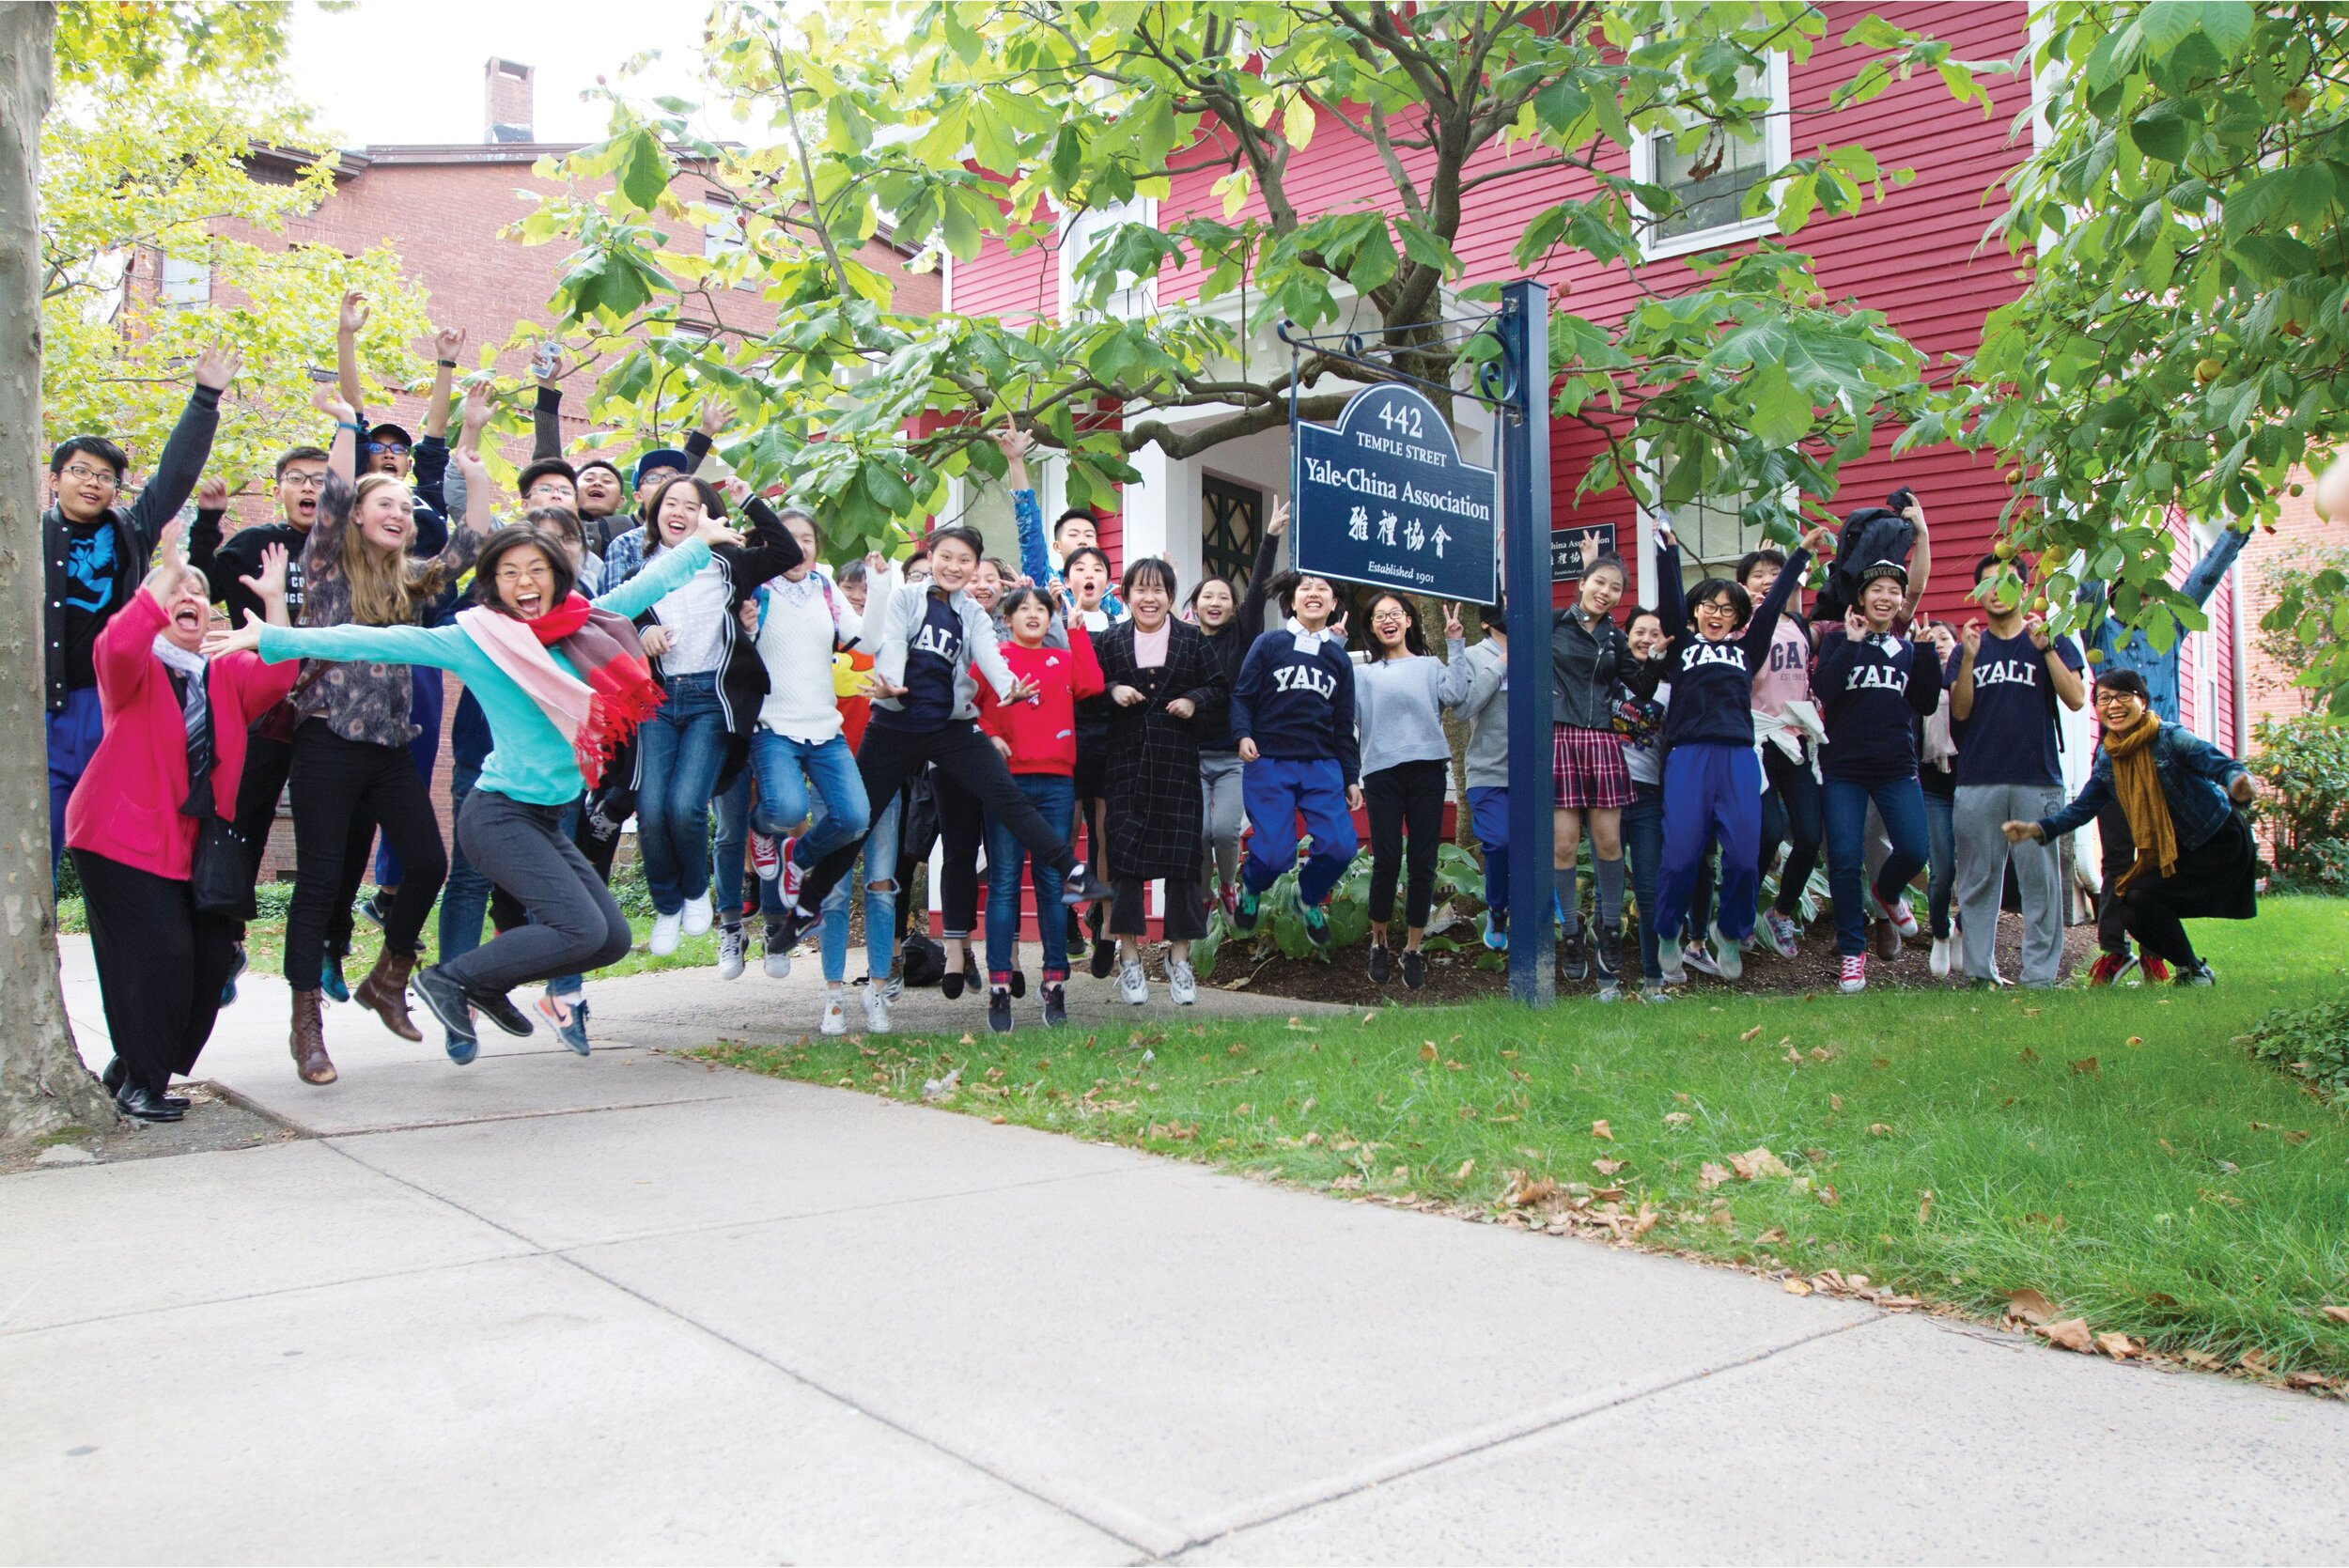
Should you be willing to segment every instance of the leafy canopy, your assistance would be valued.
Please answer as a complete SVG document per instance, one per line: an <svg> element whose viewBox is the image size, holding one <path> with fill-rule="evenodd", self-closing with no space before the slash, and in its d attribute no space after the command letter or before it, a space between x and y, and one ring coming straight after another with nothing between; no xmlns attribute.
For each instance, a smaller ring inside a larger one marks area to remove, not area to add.
<svg viewBox="0 0 2349 1568"><path fill-rule="evenodd" d="M2114 609L2162 644L2207 621L2168 584L2170 509L2243 529L2273 521L2296 470L2341 441L2349 380L2349 263L2341 228L2349 190L2349 12L2336 6L2059 0L2037 10L2045 33L2031 60L2044 86L2046 133L2008 179L2012 204L1991 231L2019 255L2035 251L2028 290L1989 318L1979 351L1951 405L1913 427L1909 441L1952 436L2008 454L2014 493L2006 516L2017 545L2045 552L2050 600L2064 604L2079 567L2114 583ZM2344 583L2337 572L2311 596L2287 596L2270 626L2341 613ZM2310 665L2308 681L2333 689L2336 710L2349 710L2349 655L2330 652Z"/></svg>
<svg viewBox="0 0 2349 1568"><path fill-rule="evenodd" d="M1557 276L1570 266L1639 267L1644 231L1675 212L1672 193L1628 175L1633 141L1655 132L1695 153L1764 139L1769 55L1807 58L1827 24L1809 5L1231 4L967 3L787 9L721 0L704 43L713 100L743 131L739 145L696 136L690 102L614 101L613 135L566 162L571 186L522 225L525 238L575 244L554 305L578 345L609 360L594 412L619 430L653 428L687 392L722 393L750 417L728 459L765 481L786 475L848 533L879 539L899 517L940 506L952 475L1001 469L986 430L1011 417L1065 456L1071 502L1108 503L1145 444L1183 458L1287 420L1292 362L1268 329L1397 328L1397 368L1451 387L1490 337L1464 346L1431 324L1490 294L1498 278L1469 279L1458 253L1464 217L1517 189L1541 192L1508 267ZM1609 446L1584 483L1654 488L1629 456L1643 442L1679 492L1750 490L1762 521L1790 524L1781 485L1831 496L1836 465L1866 450L1877 424L1911 411L1921 391L1918 355L1875 313L1829 305L1802 257L1771 241L1695 272L1618 320L1553 314L1559 413L1604 432ZM1742 201L1783 239L1905 179L1858 147L1819 146L1764 171ZM1035 294L992 312L924 316L894 309L894 269L876 239L922 258L972 261L989 242L1039 262ZM1936 70L1960 98L1988 98L1947 47L1870 17L1843 34L1870 61L1835 101L1859 102L1916 70ZM1295 373L1304 414L1328 418L1343 401L1339 365L1309 354ZM656 215L729 230L736 242L701 256L670 246ZM729 320L728 292L749 286L778 307L772 329ZM1061 315L1057 265L1070 245L1076 308ZM1350 163L1347 179L1326 178L1331 142Z"/></svg>
<svg viewBox="0 0 2349 1568"><path fill-rule="evenodd" d="M70 5L59 8L56 100L42 128L40 241L45 438L96 431L119 440L142 464L159 453L189 394L188 365L206 344L226 341L244 354L216 444L214 471L232 483L266 481L273 456L286 445L320 435L304 368L331 363L339 298L346 287L367 288L377 306L360 349L363 373L378 386L412 384L421 367L403 345L425 330L421 291L401 282L397 255L385 243L350 259L327 248L285 245L286 224L313 210L332 191L331 159L294 158L288 183L256 180L246 161L257 147L313 146L319 139L282 75L284 7L160 5ZM209 298L180 309L157 296L157 261L163 256L210 268Z"/></svg>

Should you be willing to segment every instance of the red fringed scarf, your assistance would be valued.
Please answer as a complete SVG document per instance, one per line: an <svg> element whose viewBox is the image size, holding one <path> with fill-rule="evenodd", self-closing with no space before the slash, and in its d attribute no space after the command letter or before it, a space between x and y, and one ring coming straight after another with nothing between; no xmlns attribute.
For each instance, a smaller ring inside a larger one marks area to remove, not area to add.
<svg viewBox="0 0 2349 1568"><path fill-rule="evenodd" d="M658 711L664 695L650 672L632 626L614 613L599 610L575 592L561 605L534 621L523 621L483 605L460 613L457 621L491 659L535 703L568 742L586 787L595 789L614 754L642 722ZM558 647L577 675L566 672L546 650Z"/></svg>

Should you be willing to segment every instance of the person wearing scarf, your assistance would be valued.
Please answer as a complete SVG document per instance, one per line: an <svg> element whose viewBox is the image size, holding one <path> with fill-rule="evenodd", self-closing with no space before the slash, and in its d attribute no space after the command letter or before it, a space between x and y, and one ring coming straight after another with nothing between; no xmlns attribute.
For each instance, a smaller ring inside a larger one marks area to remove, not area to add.
<svg viewBox="0 0 2349 1568"><path fill-rule="evenodd" d="M179 552L179 522L163 530L159 563L95 639L92 657L104 725L101 740L66 806L65 835L84 893L107 1026L117 1053L102 1079L123 1112L145 1121L177 1121L187 1102L166 1093L171 1076L190 1072L210 1036L235 958L236 911L197 908L192 876L199 835L208 819L226 825L234 815L249 724L291 691L297 667L268 670L248 652L207 661L201 650L210 618L209 582ZM287 551L273 545L261 557L259 576L242 579L273 624L285 623Z"/></svg>
<svg viewBox="0 0 2349 1568"><path fill-rule="evenodd" d="M708 563L712 544L739 545L743 536L705 512L694 533L622 586L591 601L575 595L569 558L553 536L529 524L501 529L482 546L471 592L475 603L445 627L253 627L213 634L209 652L253 649L271 664L298 660L426 664L455 673L480 701L493 742L456 828L468 861L521 902L530 920L457 958L414 971L412 987L447 1031L446 1053L462 1065L478 1051L473 1015L478 1009L509 1033L527 1036L533 1025L506 994L517 986L603 967L628 953L634 934L612 894L563 829L566 814L661 699L629 622Z"/></svg>
<svg viewBox="0 0 2349 1568"><path fill-rule="evenodd" d="M2237 759L2153 712L2144 676L2125 670L2105 675L2097 683L2093 699L2104 739L2089 782L2073 800L2049 818L2001 824L2010 842L2052 841L2094 820L2099 810L2117 802L2126 817L2137 854L2133 865L2104 867L2129 935L2148 953L2173 965L2178 985L2210 986L2216 977L2196 953L2182 923L2187 919L2250 919L2256 916L2257 851L2241 808L2258 799L2258 783Z"/></svg>

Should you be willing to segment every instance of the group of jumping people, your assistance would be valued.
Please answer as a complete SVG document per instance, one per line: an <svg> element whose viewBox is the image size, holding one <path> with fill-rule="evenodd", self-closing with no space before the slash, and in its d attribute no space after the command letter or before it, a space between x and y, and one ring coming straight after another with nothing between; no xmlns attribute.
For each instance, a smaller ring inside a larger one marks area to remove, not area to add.
<svg viewBox="0 0 2349 1568"><path fill-rule="evenodd" d="M274 520L223 533L226 486L201 478L234 356L204 355L189 406L133 505L117 505L127 459L102 437L74 437L53 455L48 631L53 841L73 852L117 1054L104 1077L126 1113L163 1121L245 963L241 935L281 795L291 803L296 871L284 943L291 1060L304 1082L334 1082L322 1002L354 1001L402 1039L422 1040L408 997L423 1001L459 1064L474 1059L479 1021L590 1049L584 976L629 953L635 936L608 884L625 825L633 821L658 955L716 927L720 978L746 972L754 937L772 976L814 936L826 978L820 1030L847 1032L850 899L863 893L866 1030L884 1032L906 978L909 876L937 843L944 995L985 991L991 1028L1015 1027L1024 874L1033 887L1042 1021L1064 1023L1073 959L1140 1005L1155 881L1170 1000L1196 1000L1190 951L1216 916L1249 933L1284 874L1310 939L1330 943L1329 901L1369 831L1370 976L1421 987L1454 755L1445 714L1467 725L1466 800L1485 859L1487 946L1509 944L1507 652L1503 607L1448 608L1438 659L1415 600L1277 568L1286 511L1274 508L1244 584L1211 575L1184 595L1172 564L1143 557L1116 577L1088 509L1043 524L1019 428L998 435L1020 542L1015 566L965 525L935 526L900 563L873 552L830 571L815 517L699 472L727 422L712 403L683 447L574 464L561 455L559 365L539 361L533 459L501 498L478 452L493 406L486 385L454 396L461 332L442 332L423 436L361 417L355 343L368 306L345 300L336 375L316 398L333 436L277 459ZM2056 706L2082 703L2081 650L2024 607L2016 574L1985 556L1965 628L1919 618L1932 557L1922 507L1903 493L1904 550L1857 566L1836 619L1806 622L1798 594L1827 531L1686 588L1677 540L1658 526L1655 605L1617 618L1629 572L1588 536L1572 601L1552 615L1552 758L1560 973L1611 1001L1626 995L1626 889L1638 914L1638 994L1663 1001L1693 967L1735 980L1753 941L1793 957L1805 883L1825 851L1844 990L1864 987L1868 952L1922 934L1907 888L1926 869L1933 972L1999 985L1993 944L2010 864L2024 906L2023 984L2053 984L2062 939L2054 840L2098 819L2112 877L2098 982L2134 964L2207 983L2179 920L2250 913L2249 775L2175 723L2176 661L2095 607L2105 748L2082 794L2063 801ZM430 800L446 671L464 688L449 727L456 843L444 844ZM383 928L373 968L347 982L354 909ZM1578 876L1586 836L1596 886L1586 924ZM2187 589L2205 596L2226 566L2215 549ZM423 963L424 925L438 903L438 961ZM357 900L376 836L375 895Z"/></svg>

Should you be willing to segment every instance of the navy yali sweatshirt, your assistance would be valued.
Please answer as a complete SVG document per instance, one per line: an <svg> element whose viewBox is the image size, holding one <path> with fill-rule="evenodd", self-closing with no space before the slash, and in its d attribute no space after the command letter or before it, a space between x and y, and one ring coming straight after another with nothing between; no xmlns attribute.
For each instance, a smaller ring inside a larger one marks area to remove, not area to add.
<svg viewBox="0 0 2349 1568"><path fill-rule="evenodd" d="M1798 548L1790 555L1773 585L1741 631L1718 643L1705 640L1692 629L1683 589L1679 551L1676 544L1662 546L1657 553L1658 612L1672 639L1663 656L1672 691L1663 734L1665 750L1687 743L1751 747L1753 743L1751 674L1766 658L1778 619L1811 561L1809 551Z"/></svg>
<svg viewBox="0 0 2349 1568"><path fill-rule="evenodd" d="M1359 747L1356 733L1353 665L1342 641L1323 634L1311 653L1299 650L1296 633L1278 628L1258 637L1245 658L1231 694L1230 722L1233 743L1252 738L1261 757L1299 760L1338 759L1349 786L1359 781Z"/></svg>
<svg viewBox="0 0 2349 1568"><path fill-rule="evenodd" d="M1820 761L1824 774L1862 784L1913 778L1918 772L1916 720L1935 712L1942 688L1942 664L1937 654L1892 633L1854 639L1842 625L1824 629L1813 666L1812 689L1822 706L1827 739Z"/></svg>

